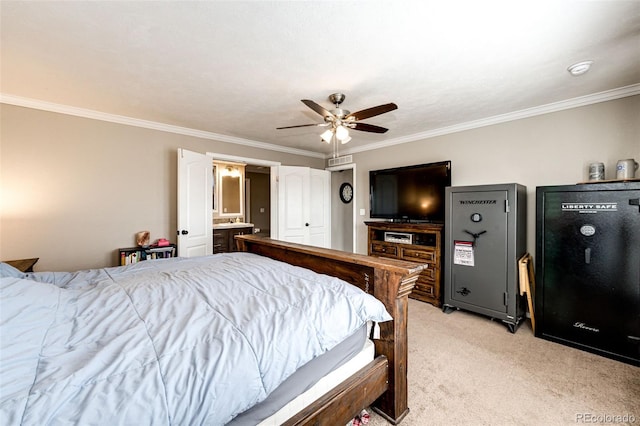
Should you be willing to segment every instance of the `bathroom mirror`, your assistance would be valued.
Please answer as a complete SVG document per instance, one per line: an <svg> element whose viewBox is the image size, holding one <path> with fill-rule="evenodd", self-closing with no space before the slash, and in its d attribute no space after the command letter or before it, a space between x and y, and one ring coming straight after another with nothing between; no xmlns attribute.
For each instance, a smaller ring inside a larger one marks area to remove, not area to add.
<svg viewBox="0 0 640 426"><path fill-rule="evenodd" d="M222 213L231 214L237 215L242 214L240 199L241 193L240 176L222 176L222 181L221 185L222 191Z"/></svg>
<svg viewBox="0 0 640 426"><path fill-rule="evenodd" d="M214 217L229 218L243 217L244 213L244 208L243 204L244 196L243 192L244 172L244 165L221 163L215 163L217 178L217 191L214 191L214 205L217 205L217 213L214 209ZM217 204L215 199L217 195Z"/></svg>

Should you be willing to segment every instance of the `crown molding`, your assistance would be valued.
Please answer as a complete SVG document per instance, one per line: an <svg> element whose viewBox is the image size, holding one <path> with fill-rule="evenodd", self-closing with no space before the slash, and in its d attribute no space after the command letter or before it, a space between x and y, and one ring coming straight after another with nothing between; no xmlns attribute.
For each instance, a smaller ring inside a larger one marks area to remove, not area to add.
<svg viewBox="0 0 640 426"><path fill-rule="evenodd" d="M1 93L0 98L0 103L41 110L120 124L132 126L212 140L286 153L325 159L325 154L311 151L298 149L257 141L246 139L205 131L146 120L81 108Z"/></svg>
<svg viewBox="0 0 640 426"><path fill-rule="evenodd" d="M189 136L269 150L310 157L326 159L331 158L331 154L326 154L224 135L216 133L107 113L92 110L0 93L0 103L93 119ZM378 149L483 127L565 110L636 95L640 94L640 83L619 88L526 109L509 113L463 123L397 138L369 144L351 149L343 150L342 155L346 155Z"/></svg>
<svg viewBox="0 0 640 426"><path fill-rule="evenodd" d="M463 123L379 142L374 143L348 150L343 150L342 155L346 155L393 146L401 144L423 140L435 137L483 127L531 117L589 105L636 95L640 95L640 83L619 88L548 104L500 115Z"/></svg>

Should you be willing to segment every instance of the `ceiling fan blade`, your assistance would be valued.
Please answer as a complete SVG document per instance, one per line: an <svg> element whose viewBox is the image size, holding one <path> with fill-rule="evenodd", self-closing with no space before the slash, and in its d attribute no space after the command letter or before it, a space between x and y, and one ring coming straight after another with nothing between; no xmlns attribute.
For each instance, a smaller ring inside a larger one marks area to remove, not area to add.
<svg viewBox="0 0 640 426"><path fill-rule="evenodd" d="M395 103L389 103L358 111L348 114L344 119L348 119L353 116L356 120L362 120L368 118L388 112L389 112L398 108Z"/></svg>
<svg viewBox="0 0 640 426"><path fill-rule="evenodd" d="M280 129L287 129L301 127L320 126L326 126L329 124L327 123L318 123L316 124L309 124L297 125L281 127L276 128L277 130Z"/></svg>
<svg viewBox="0 0 640 426"><path fill-rule="evenodd" d="M311 100L303 99L302 102L310 108L319 114L326 118L327 117L334 117L334 115L330 112L318 104Z"/></svg>
<svg viewBox="0 0 640 426"><path fill-rule="evenodd" d="M348 126L353 129L361 131L377 133L384 133L388 131L388 130L389 129L378 126L365 123L353 123L355 124Z"/></svg>

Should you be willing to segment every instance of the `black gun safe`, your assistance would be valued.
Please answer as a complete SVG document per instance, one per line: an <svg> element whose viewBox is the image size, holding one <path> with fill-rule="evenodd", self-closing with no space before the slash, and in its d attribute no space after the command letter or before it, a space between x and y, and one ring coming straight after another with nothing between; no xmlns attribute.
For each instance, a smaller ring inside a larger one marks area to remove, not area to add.
<svg viewBox="0 0 640 426"><path fill-rule="evenodd" d="M525 301L519 292L518 269L518 260L526 251L526 188L518 183L451 187L446 188L445 214L445 239L446 243L445 266L444 299L443 311L450 314L455 308L476 312L504 322L513 334L525 313Z"/></svg>
<svg viewBox="0 0 640 426"><path fill-rule="evenodd" d="M536 194L536 284L535 298L536 336L636 365L640 365L640 182L618 182L614 183L593 183L578 185L537 187Z"/></svg>

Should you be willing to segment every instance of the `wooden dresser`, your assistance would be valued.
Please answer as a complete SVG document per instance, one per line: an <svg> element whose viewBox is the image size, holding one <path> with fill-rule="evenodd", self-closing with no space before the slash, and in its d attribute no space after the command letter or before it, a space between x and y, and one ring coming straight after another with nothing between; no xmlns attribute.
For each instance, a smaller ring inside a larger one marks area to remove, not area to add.
<svg viewBox="0 0 640 426"><path fill-rule="evenodd" d="M365 222L368 228L368 255L414 261L428 264L428 268L422 271L409 297L430 303L437 307L441 307L442 301L442 245L442 238L443 224L428 224L377 222Z"/></svg>

